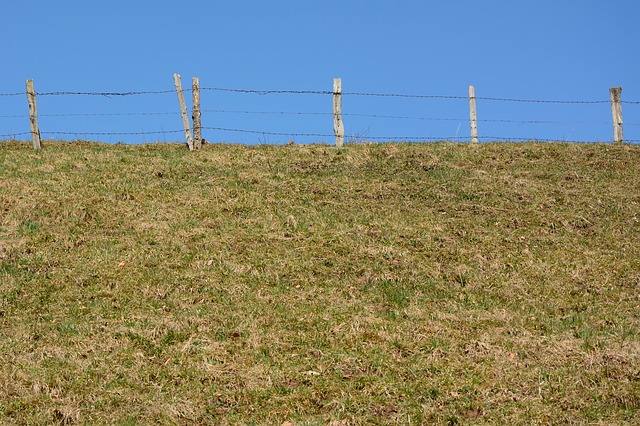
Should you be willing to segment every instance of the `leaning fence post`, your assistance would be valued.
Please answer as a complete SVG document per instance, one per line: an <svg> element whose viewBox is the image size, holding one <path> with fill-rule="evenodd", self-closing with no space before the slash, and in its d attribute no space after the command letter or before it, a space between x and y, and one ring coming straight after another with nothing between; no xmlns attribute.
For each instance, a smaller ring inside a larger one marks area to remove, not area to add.
<svg viewBox="0 0 640 426"><path fill-rule="evenodd" d="M198 77L192 77L192 99L193 103L192 108L193 132L193 145L195 150L201 149L202 145L201 113L200 104L200 82Z"/></svg>
<svg viewBox="0 0 640 426"><path fill-rule="evenodd" d="M36 94L34 86L33 80L26 80L26 89L29 106L30 116L30 123L32 138L33 148L37 150L41 149L40 131L39 130L37 113Z"/></svg>
<svg viewBox="0 0 640 426"><path fill-rule="evenodd" d="M344 125L342 119L341 105L342 103L342 78L334 78L333 104L334 126L334 131L336 138L336 147L342 147L344 143Z"/></svg>
<svg viewBox="0 0 640 426"><path fill-rule="evenodd" d="M186 140L189 150L193 150L193 142L192 140L188 115L183 89L182 88L180 75L174 72L174 82L176 89L180 106L183 124Z"/></svg>
<svg viewBox="0 0 640 426"><path fill-rule="evenodd" d="M476 100L475 93L475 88L472 84L469 87L470 117L470 123L471 143L478 143L479 141L478 137L477 120Z"/></svg>
<svg viewBox="0 0 640 426"><path fill-rule="evenodd" d="M610 95L612 111L612 116L614 132L614 143L622 143L624 139L623 136L623 123L621 103L621 97L622 87L615 87L610 89Z"/></svg>

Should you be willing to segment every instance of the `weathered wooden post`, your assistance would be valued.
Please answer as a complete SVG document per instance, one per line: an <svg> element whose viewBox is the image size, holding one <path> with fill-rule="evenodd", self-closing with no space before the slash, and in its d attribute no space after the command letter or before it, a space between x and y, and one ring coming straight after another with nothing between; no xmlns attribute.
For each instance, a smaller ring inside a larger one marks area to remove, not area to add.
<svg viewBox="0 0 640 426"><path fill-rule="evenodd" d="M615 87L610 89L610 96L612 112L612 116L614 132L614 143L623 143L623 121L621 103L621 97L622 87Z"/></svg>
<svg viewBox="0 0 640 426"><path fill-rule="evenodd" d="M182 88L180 75L174 72L174 82L176 89L180 106L182 118L183 125L185 133L186 140L189 150L193 150L193 142L192 140L188 115L183 89Z"/></svg>
<svg viewBox="0 0 640 426"><path fill-rule="evenodd" d="M193 103L192 108L193 132L193 147L197 150L201 149L202 145L201 113L200 104L200 82L198 77L192 77L192 99Z"/></svg>
<svg viewBox="0 0 640 426"><path fill-rule="evenodd" d="M471 143L478 143L479 141L478 137L477 120L476 100L475 93L475 88L472 84L469 87L470 117L470 125Z"/></svg>
<svg viewBox="0 0 640 426"><path fill-rule="evenodd" d="M341 148L344 144L344 125L342 119L341 107L342 105L342 82L341 78L334 78L333 104L334 126L334 131L336 138L336 146Z"/></svg>
<svg viewBox="0 0 640 426"><path fill-rule="evenodd" d="M38 123L36 96L33 80L26 80L26 89L29 106L30 116L30 125L32 137L33 148L37 150L41 149L41 144L40 133Z"/></svg>

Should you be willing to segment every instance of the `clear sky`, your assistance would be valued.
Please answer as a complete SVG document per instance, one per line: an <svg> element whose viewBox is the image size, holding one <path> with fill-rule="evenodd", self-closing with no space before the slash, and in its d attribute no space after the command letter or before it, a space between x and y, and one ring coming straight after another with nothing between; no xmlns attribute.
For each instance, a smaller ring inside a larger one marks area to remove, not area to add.
<svg viewBox="0 0 640 426"><path fill-rule="evenodd" d="M331 91L334 77L343 78L343 92L460 97L464 99L379 97L344 95L343 106L346 140L392 137L444 138L469 141L468 85L476 86L479 138L529 138L577 141L610 141L613 136L608 88L623 85L622 101L640 102L639 0L538 0L534 1L492 0L286 0L183 1L115 0L98 2L73 0L6 1L2 6L2 66L0 70L0 94L24 92L26 79L33 79L38 94L63 91L92 92L172 91L174 71L182 75L183 85L189 88L192 76L199 76L202 88ZM38 96L40 128L44 138L94 140L132 143L183 140L176 93L131 96ZM333 135L332 95L263 94L202 90L204 136L211 142L264 143L279 144L294 140L301 143L335 142L332 136L289 136L276 133ZM0 139L30 131L26 96L0 96ZM623 108L625 139L640 140L640 103L624 103ZM487 100L482 97L539 100L606 101L594 104L530 103ZM81 135L85 133L146 133L141 135ZM229 132L210 128L245 130L259 133ZM17 138L30 139L28 133Z"/></svg>

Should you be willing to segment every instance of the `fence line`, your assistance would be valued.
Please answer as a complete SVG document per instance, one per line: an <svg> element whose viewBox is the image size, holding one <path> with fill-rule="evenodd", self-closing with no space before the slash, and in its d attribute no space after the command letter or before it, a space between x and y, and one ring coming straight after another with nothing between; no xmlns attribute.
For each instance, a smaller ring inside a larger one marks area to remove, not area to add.
<svg viewBox="0 0 640 426"><path fill-rule="evenodd" d="M214 91L245 94L270 95L317 95L338 97L349 96L435 100L452 100L506 102L519 103L546 104L589 105L611 103L614 114L615 142L622 142L622 112L619 105L640 105L640 101L627 101L612 97L608 100L552 100L508 98L475 96L475 91L468 96L425 95L390 93L344 92L336 85L333 91L323 90L265 90L206 87L200 88L198 84L198 91ZM469 118L433 117L350 113L335 112L260 111L251 111L216 109L199 109L199 113L271 115L324 116L333 116L336 122L344 117L358 117L382 119L463 122ZM175 90L95 92L91 91L62 91L40 92L27 90L33 97L33 108L35 112L35 96L72 96L121 97L174 94ZM191 135L185 106L182 112L81 113L40 114L41 117L135 116L159 116L182 115L185 120L184 132L188 144ZM321 133L282 132L200 126L202 130L237 133L294 137L319 137L326 138L334 136L339 141L339 125L333 135ZM474 128L473 123L499 123L541 125L551 124L562 125L574 124L585 125L605 125L605 121L520 120L506 119L485 119L476 117L472 112L472 133ZM180 134L183 130L161 130L163 131L103 132L52 131L43 131L42 135L122 136L129 135L153 135ZM409 136L350 136L346 140L397 141L425 141L461 139L457 137ZM37 124L37 113L28 115L0 115L0 118L29 118L36 127L30 132L0 134L0 138L30 135L34 136L34 147L36 147L35 135L40 133ZM480 138L484 140L540 141L591 142L595 141L557 139L489 136L480 134ZM0 93L0 97L12 97L24 95L24 91L13 93ZM195 96L196 85L193 89L185 88L182 92L192 92ZM626 126L640 126L638 123L625 123ZM624 139L625 142L640 142L636 139ZM475 143L479 139L472 134L471 140Z"/></svg>

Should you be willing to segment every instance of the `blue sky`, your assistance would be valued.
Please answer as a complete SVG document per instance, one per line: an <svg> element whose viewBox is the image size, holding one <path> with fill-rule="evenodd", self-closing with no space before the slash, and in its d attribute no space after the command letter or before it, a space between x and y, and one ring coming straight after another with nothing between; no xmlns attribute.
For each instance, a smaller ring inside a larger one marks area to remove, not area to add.
<svg viewBox="0 0 640 426"><path fill-rule="evenodd" d="M482 97L545 100L609 101L609 87L623 86L622 101L640 102L640 56L637 49L640 2L635 0L531 1L424 0L186 1L115 0L107 2L31 0L6 2L2 7L3 65L0 69L0 94L24 92L26 78L34 80L37 93L66 91L87 92L172 91L172 74L180 72L185 86L190 86L192 76L200 77L202 88L331 91L334 76L343 78L343 92L465 97L470 84L476 86L480 138L529 138L577 141L611 141L613 134L609 104L566 104L493 101ZM118 97L68 95L37 97L43 138L98 140L113 143L169 142L183 140L176 93ZM331 95L250 94L207 90L202 92L202 123L205 127L254 131L259 133L204 130L205 139L213 142L262 143L279 144L294 140L301 143L334 142L331 136L289 136L276 133L332 135ZM469 107L466 99L373 97L344 94L343 105L346 140L395 137L444 138L469 141ZM0 139L30 131L25 95L0 97ZM624 103L625 139L640 140L640 104ZM86 133L145 133L140 135L82 135Z"/></svg>

